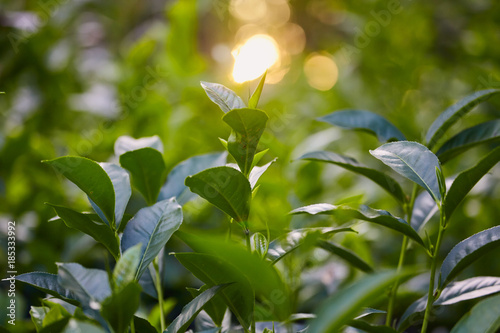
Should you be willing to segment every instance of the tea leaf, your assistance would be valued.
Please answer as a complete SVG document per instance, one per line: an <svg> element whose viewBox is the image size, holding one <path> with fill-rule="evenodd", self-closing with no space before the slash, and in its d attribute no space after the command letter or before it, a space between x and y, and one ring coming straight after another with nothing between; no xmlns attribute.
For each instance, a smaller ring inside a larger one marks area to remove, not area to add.
<svg viewBox="0 0 500 333"><path fill-rule="evenodd" d="M220 84L201 81L201 85L204 90L211 101L218 105L223 112L226 113L232 110L232 109L245 108L246 106L242 99L238 95L228 88Z"/></svg>
<svg viewBox="0 0 500 333"><path fill-rule="evenodd" d="M130 282L107 298L101 303L101 315L109 322L115 333L123 333L128 332L128 328L133 317L138 308L139 308L141 288L136 282Z"/></svg>
<svg viewBox="0 0 500 333"><path fill-rule="evenodd" d="M257 87L252 95L249 100L248 107L251 108L256 108L258 104L263 88L266 79L267 73L267 69L262 76Z"/></svg>
<svg viewBox="0 0 500 333"><path fill-rule="evenodd" d="M34 287L42 291L43 292L74 305L78 305L79 303L74 294L69 290L61 286L58 281L58 276L54 274L47 273L41 272L32 272L18 275L14 278L18 281L25 283ZM6 282L6 279L2 280Z"/></svg>
<svg viewBox="0 0 500 333"><path fill-rule="evenodd" d="M149 147L163 153L163 144L159 136L156 135L151 137L144 137L137 139L135 139L129 136L125 135L126 136L121 136L115 141L114 148L114 154L118 157L127 152L137 150L143 148Z"/></svg>
<svg viewBox="0 0 500 333"><path fill-rule="evenodd" d="M318 246L323 249L333 254L338 256L346 261L354 267L361 270L361 271L369 273L373 272L373 268L364 260L352 251L348 249L330 242L318 240Z"/></svg>
<svg viewBox="0 0 500 333"><path fill-rule="evenodd" d="M452 328L451 333L467 333L471 332L484 333L496 333L500 327L500 316L497 315L500 313L500 294L486 299L480 302L473 307L470 312L463 316L457 324Z"/></svg>
<svg viewBox="0 0 500 333"><path fill-rule="evenodd" d="M111 289L109 283L107 272L103 270L86 268L76 263L58 263L58 279L60 286L71 291L77 300L81 302L84 307L89 305L90 301L102 301L111 295Z"/></svg>
<svg viewBox="0 0 500 333"><path fill-rule="evenodd" d="M254 188L259 179L271 165L272 164L276 161L276 158L274 159L268 163L262 166L257 166L252 169L248 178L252 189Z"/></svg>
<svg viewBox="0 0 500 333"><path fill-rule="evenodd" d="M126 250L117 262L113 271L113 279L115 286L116 291L120 289L124 286L134 281L138 266L140 262L140 257L142 253L142 244L140 243Z"/></svg>

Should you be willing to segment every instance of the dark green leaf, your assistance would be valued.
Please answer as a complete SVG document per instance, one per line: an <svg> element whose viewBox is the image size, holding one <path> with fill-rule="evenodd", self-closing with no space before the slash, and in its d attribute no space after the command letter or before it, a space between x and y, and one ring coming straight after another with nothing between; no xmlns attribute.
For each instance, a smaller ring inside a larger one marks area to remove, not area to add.
<svg viewBox="0 0 500 333"><path fill-rule="evenodd" d="M61 218L68 227L76 229L87 234L105 246L115 258L119 258L119 244L114 232L105 223L93 221L88 215L82 214L65 207L51 204L47 204L55 210L57 215Z"/></svg>
<svg viewBox="0 0 500 333"><path fill-rule="evenodd" d="M346 261L354 267L368 273L373 272L373 268L369 264L356 254L350 250L346 248L334 244L330 242L320 240L318 242L318 246L327 251L340 257Z"/></svg>
<svg viewBox="0 0 500 333"><path fill-rule="evenodd" d="M465 268L484 254L500 245L500 226L496 226L473 235L470 237L462 241L452 249L444 260L441 267L439 288L442 289L458 275Z"/></svg>
<svg viewBox="0 0 500 333"><path fill-rule="evenodd" d="M403 176L411 180L421 186L430 193L436 202L441 201L441 196L438 183L436 176L436 168L442 170L438 159L428 148L416 142L402 141L385 144L374 150L369 151L375 157Z"/></svg>
<svg viewBox="0 0 500 333"><path fill-rule="evenodd" d="M220 326L222 325L227 308L227 306L222 298L223 297L214 297L204 305L204 310L211 319L210 322L213 326ZM210 288L206 285L203 285L200 289L190 288L186 288L189 292L193 298L195 298Z"/></svg>
<svg viewBox="0 0 500 333"><path fill-rule="evenodd" d="M120 164L131 173L133 185L145 198L150 205L156 202L161 186L164 182L165 166L162 154L156 150L151 148L142 148L137 150L126 152L120 156Z"/></svg>
<svg viewBox="0 0 500 333"><path fill-rule="evenodd" d="M133 321L134 319L134 324L136 331L136 333L158 333L157 329L150 324L147 320L140 317L134 316Z"/></svg>
<svg viewBox="0 0 500 333"><path fill-rule="evenodd" d="M163 154L163 144L159 136L156 135L151 137L144 137L137 139L124 135L126 136L121 136L115 141L114 148L114 152L117 157L129 151L137 150L143 148L149 147L154 149Z"/></svg>
<svg viewBox="0 0 500 333"><path fill-rule="evenodd" d="M268 163L262 166L257 166L253 167L248 178L252 189L254 188L256 184L259 179L269 167L270 165L276 161L276 158L274 159Z"/></svg>
<svg viewBox="0 0 500 333"><path fill-rule="evenodd" d="M301 207L293 210L290 214L309 214L313 215L318 214L342 216L378 224L397 231L409 237L421 245L425 247L424 243L417 233L407 222L400 218L392 216L388 211L374 209L363 205L356 209L345 206L336 206L324 203L321 204L317 204Z"/></svg>
<svg viewBox="0 0 500 333"><path fill-rule="evenodd" d="M498 315L500 312L500 294L486 299L480 302L473 307L470 312L463 316L457 324L452 329L451 333L468 333L472 332L477 333L496 333L500 327L500 316Z"/></svg>
<svg viewBox="0 0 500 333"><path fill-rule="evenodd" d="M142 244L140 243L125 251L116 264L113 271L113 278L115 290L120 290L123 286L128 285L134 280L136 275L137 269L139 265L142 253Z"/></svg>
<svg viewBox="0 0 500 333"><path fill-rule="evenodd" d="M233 156L244 175L249 174L256 150L261 136L266 126L268 118L267 114L263 111L255 109L245 108L235 109L224 115L222 119L234 130L228 140L228 151Z"/></svg>
<svg viewBox="0 0 500 333"><path fill-rule="evenodd" d="M191 192L184 183L186 178L202 171L206 169L226 165L227 152L217 153L201 155L192 157L180 163L172 169L167 178L166 183L162 186L158 200L159 201L175 197L179 204L183 205L195 197L197 196Z"/></svg>
<svg viewBox="0 0 500 333"><path fill-rule="evenodd" d="M101 314L106 319L113 329L115 333L126 333L135 313L139 307L141 288L136 282L131 282L104 300L101 305Z"/></svg>
<svg viewBox="0 0 500 333"><path fill-rule="evenodd" d="M392 328L387 326L375 325L369 323L362 320L356 319L355 320L351 320L348 324L350 326L363 331L363 332L376 333L397 333L397 331Z"/></svg>
<svg viewBox="0 0 500 333"><path fill-rule="evenodd" d="M41 272L32 272L18 275L14 278L17 280L32 286L50 295L63 300L71 304L75 305L79 304L74 294L69 290L63 287L58 283L58 275Z"/></svg>
<svg viewBox="0 0 500 333"><path fill-rule="evenodd" d="M86 158L66 156L43 162L50 165L59 172L79 187L83 191L87 194L90 199L102 210L107 221L114 221L115 201L115 192L110 177L98 163Z"/></svg>
<svg viewBox="0 0 500 333"><path fill-rule="evenodd" d="M500 120L493 120L469 128L459 133L444 143L436 153L442 164L464 152L480 144L487 143L491 143L500 141Z"/></svg>
<svg viewBox="0 0 500 333"><path fill-rule="evenodd" d="M325 162L334 164L348 170L366 177L380 186L390 194L397 200L402 203L406 203L406 197L400 185L391 177L379 171L364 166L354 159L349 157L326 151L318 151L316 152L307 153L299 158L301 159Z"/></svg>
<svg viewBox="0 0 500 333"><path fill-rule="evenodd" d="M92 301L102 301L110 295L111 295L111 289L109 283L107 272L99 269L88 269L76 263L58 263L58 281L60 286L71 291L77 300L81 302L84 305L88 305Z"/></svg>
<svg viewBox="0 0 500 333"><path fill-rule="evenodd" d="M413 211L411 219L411 224L412 228L418 232L439 210L438 206L428 192L424 191L418 195L414 202Z"/></svg>
<svg viewBox="0 0 500 333"><path fill-rule="evenodd" d="M267 73L267 69L262 76L260 81L257 87L252 95L249 100L248 107L251 108L256 108L260 99L260 98L263 88L266 79Z"/></svg>
<svg viewBox="0 0 500 333"><path fill-rule="evenodd" d="M341 110L329 114L318 119L319 120L334 125L348 129L362 130L370 133L376 136L380 142L384 143L388 141L395 141L406 140L405 136L400 132L398 128L381 116L370 111L356 110Z"/></svg>
<svg viewBox="0 0 500 333"><path fill-rule="evenodd" d="M220 84L205 82L201 81L201 85L212 102L218 105L225 114L233 109L244 108L247 106L245 104L239 96L231 90L224 86Z"/></svg>
<svg viewBox="0 0 500 333"><path fill-rule="evenodd" d="M174 320L164 332L165 333L178 333L185 332L191 322L194 318L211 299L228 285L218 285L210 288L202 293L193 300L186 305L182 310L181 314Z"/></svg>
<svg viewBox="0 0 500 333"><path fill-rule="evenodd" d="M248 218L250 206L251 190L250 185L246 177L240 172L231 167L223 166L208 169L194 175L186 178L185 183L191 191L199 195L220 209L239 222L245 222Z"/></svg>
<svg viewBox="0 0 500 333"><path fill-rule="evenodd" d="M500 161L500 146L491 151L474 166L458 175L451 186L446 196L444 208L447 220L450 220L452 214L456 208L469 192L484 175L496 164Z"/></svg>
<svg viewBox="0 0 500 333"><path fill-rule="evenodd" d="M426 135L427 146L432 149L437 142L451 126L478 104L486 100L495 94L500 93L500 90L492 89L488 89L484 90L478 91L464 98L448 108L442 113L439 116L430 127Z"/></svg>
<svg viewBox="0 0 500 333"><path fill-rule="evenodd" d="M128 223L124 231L121 242L121 247L123 252L132 247L140 243L142 244L141 256L135 278L139 279L149 265L165 245L172 235L180 226L183 219L181 206L179 206L173 197L172 199L161 201L152 206L141 209Z"/></svg>
<svg viewBox="0 0 500 333"><path fill-rule="evenodd" d="M383 272L369 275L334 294L325 301L320 307L317 312L317 318L312 320L307 333L339 332L341 328L354 318L370 301L373 302L389 287L397 280L402 281L406 280L413 274L407 271L399 273L392 271Z"/></svg>

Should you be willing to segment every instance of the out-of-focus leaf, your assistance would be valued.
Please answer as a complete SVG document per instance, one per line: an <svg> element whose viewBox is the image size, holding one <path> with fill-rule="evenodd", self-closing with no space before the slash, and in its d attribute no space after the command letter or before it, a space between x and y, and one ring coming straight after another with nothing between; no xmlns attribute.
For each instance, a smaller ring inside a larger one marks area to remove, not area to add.
<svg viewBox="0 0 500 333"><path fill-rule="evenodd" d="M263 259L266 255L268 247L268 243L266 238L262 233L256 232L251 237L250 242L251 240L251 245L252 251L253 251L258 254Z"/></svg>
<svg viewBox="0 0 500 333"><path fill-rule="evenodd" d="M191 322L194 318L210 300L228 285L225 285L218 285L210 288L203 292L198 296L190 302L183 308L181 313L169 326L163 333L180 333L185 331Z"/></svg>
<svg viewBox="0 0 500 333"><path fill-rule="evenodd" d="M201 81L201 85L204 90L211 101L218 105L225 114L233 109L245 108L246 106L242 99L233 91L226 87L220 84Z"/></svg>
<svg viewBox="0 0 500 333"><path fill-rule="evenodd" d="M161 201L152 206L141 209L128 223L124 231L121 242L121 247L123 252L139 243L142 244L140 259L135 278L139 279L149 265L168 241L173 233L178 230L183 220L182 209L173 197L172 199Z"/></svg>
<svg viewBox="0 0 500 333"><path fill-rule="evenodd" d="M358 110L339 110L341 111L336 111L320 118L318 120L334 125L348 129L361 130L372 134L376 136L380 142L384 143L388 141L399 141L406 140L405 136L401 133L399 129L383 117L370 111Z"/></svg>
<svg viewBox="0 0 500 333"><path fill-rule="evenodd" d="M500 146L491 151L476 164L476 165L469 169L464 171L457 176L450 188L445 198L445 206L444 206L446 218L449 220L452 214L456 208L474 186L492 167L500 161Z"/></svg>
<svg viewBox="0 0 500 333"><path fill-rule="evenodd" d="M115 333L123 333L127 332L131 321L140 304L140 296L141 288L137 282L131 282L124 286L103 301L101 307L101 315L109 322Z"/></svg>
<svg viewBox="0 0 500 333"><path fill-rule="evenodd" d="M244 175L248 175L251 170L251 166L253 162L254 156L261 136L266 126L268 118L267 114L263 111L257 109L243 108L232 110L223 116L223 120L234 130L228 140L228 151L234 158L240 169Z"/></svg>
<svg viewBox="0 0 500 333"><path fill-rule="evenodd" d="M484 254L500 245L500 226L496 226L473 235L457 244L448 254L444 260L441 267L439 282L439 288L442 289L458 275L465 268Z"/></svg>
<svg viewBox="0 0 500 333"><path fill-rule="evenodd" d="M324 162L334 164L348 170L366 177L376 183L390 194L397 200L402 203L406 203L406 197L398 182L397 182L391 177L379 171L366 167L353 158L326 151L318 151L305 154L299 158L301 159Z"/></svg>
<svg viewBox="0 0 500 333"><path fill-rule="evenodd" d="M266 79L267 73L267 69L262 76L260 81L257 87L252 95L249 100L248 107L251 108L256 108L260 99L260 98L263 88Z"/></svg>
<svg viewBox="0 0 500 333"><path fill-rule="evenodd" d="M115 141L114 148L114 152L117 157L129 151L137 150L143 148L149 147L154 149L163 154L163 144L159 136L156 135L151 137L144 137L137 139L124 135L126 136L121 136Z"/></svg>
<svg viewBox="0 0 500 333"><path fill-rule="evenodd" d="M251 171L249 177L249 181L252 189L255 188L256 183L259 179L269 167L270 165L276 161L276 158L274 159L268 163L262 166L255 166Z"/></svg>
<svg viewBox="0 0 500 333"><path fill-rule="evenodd" d="M262 158L269 150L270 149L265 149L255 154L254 157L251 167L252 170L258 163L259 163ZM226 144L226 148L227 150L227 146Z"/></svg>
<svg viewBox="0 0 500 333"><path fill-rule="evenodd" d="M498 315L500 312L500 294L486 299L480 302L473 307L470 312L463 316L457 324L452 329L451 333L468 333L472 332L477 333L496 333L500 327L500 316Z"/></svg>
<svg viewBox="0 0 500 333"><path fill-rule="evenodd" d="M50 295L63 300L71 304L76 305L80 305L74 294L69 290L61 286L58 281L58 276L54 274L47 273L41 272L32 272L18 275L14 278L17 280L32 286Z"/></svg>
<svg viewBox="0 0 500 333"><path fill-rule="evenodd" d="M369 151L375 157L403 176L411 180L421 186L430 193L436 202L441 201L441 196L438 183L436 176L436 168L442 170L438 159L428 148L416 142L402 141L397 142L388 143L381 146L374 150Z"/></svg>
<svg viewBox="0 0 500 333"><path fill-rule="evenodd" d="M120 164L131 173L133 185L145 198L150 205L156 202L162 184L163 184L165 172L165 166L162 154L156 150L151 148L142 148L137 150L126 152L120 156Z"/></svg>
<svg viewBox="0 0 500 333"><path fill-rule="evenodd" d="M398 273L394 271L386 271L367 276L334 294L323 303L317 311L317 317L310 322L308 333L339 332L342 327L347 324L355 317L357 313L371 301L373 301L397 280L404 281L413 275L413 272L405 271Z"/></svg>
<svg viewBox="0 0 500 333"><path fill-rule="evenodd" d="M442 164L475 146L486 143L491 143L500 141L500 120L492 120L469 128L459 133L444 143L436 153Z"/></svg>
<svg viewBox="0 0 500 333"><path fill-rule="evenodd" d="M172 169L172 171L168 174L166 183L162 186L158 200L159 201L175 197L180 205L183 205L197 196L190 191L184 182L185 182L186 177L191 176L206 169L226 165L227 152L222 153L214 153L196 156L190 158L180 163Z"/></svg>
<svg viewBox="0 0 500 333"><path fill-rule="evenodd" d="M227 306L222 297L214 297L204 305L204 310L211 319L211 323L215 326L220 326L222 325L227 308ZM204 285L198 289L190 288L186 288L189 292L193 298L195 298L200 295L205 291L209 289L208 285Z"/></svg>
<svg viewBox="0 0 500 333"><path fill-rule="evenodd" d="M250 207L251 189L250 184L245 176L240 172L231 167L223 166L208 169L194 175L186 178L185 183L192 191L208 201L212 204L226 213L238 222L243 222L247 221Z"/></svg>
<svg viewBox="0 0 500 333"><path fill-rule="evenodd" d="M115 211L115 192L110 178L104 169L98 163L86 158L78 157L66 156L43 162L50 165L59 172L75 184L88 195L89 199L97 205L102 211L107 221L114 221Z"/></svg>
<svg viewBox="0 0 500 333"><path fill-rule="evenodd" d="M467 96L458 102L448 108L440 114L430 127L426 135L427 146L432 149L438 141L451 126L478 104L486 100L492 96L500 92L500 90L494 89L487 89L485 90L481 90Z"/></svg>
<svg viewBox="0 0 500 333"><path fill-rule="evenodd" d="M76 229L87 234L105 246L115 258L119 258L119 244L114 232L110 228L110 227L103 223L94 221L86 215L77 212L65 207L51 204L47 204L54 209L56 213L64 222L68 227Z"/></svg>
<svg viewBox="0 0 500 333"><path fill-rule="evenodd" d="M433 306L446 305L454 304L460 302L485 296L500 292L500 278L496 277L475 277L461 281L450 283L441 293L438 299L433 304ZM405 330L410 324L410 319L413 321L422 319L427 303L427 294L410 305L401 318L398 325L398 330Z"/></svg>
<svg viewBox="0 0 500 333"><path fill-rule="evenodd" d="M334 244L330 242L320 240L318 242L318 246L327 251L338 256L346 261L351 265L356 268L368 273L373 272L373 268L369 264L356 254L350 250L341 246Z"/></svg>
<svg viewBox="0 0 500 333"><path fill-rule="evenodd" d="M362 320L357 319L349 321L348 325L357 329L359 329L363 331L363 332L374 333L397 333L397 331L390 327L386 326L378 325L374 325L364 321Z"/></svg>
<svg viewBox="0 0 500 333"><path fill-rule="evenodd" d="M92 301L102 301L110 295L111 295L111 289L109 283L107 272L99 269L88 269L76 263L58 263L58 279L60 286L71 291L77 300L83 304L87 305Z"/></svg>
<svg viewBox="0 0 500 333"><path fill-rule="evenodd" d="M383 210L373 209L367 206L362 205L357 209L352 208L345 206L336 206L324 203L320 204L315 204L298 208L290 212L290 214L309 214L313 215L318 214L342 216L378 224L397 231L407 236L421 245L425 247L424 243L417 233L407 222L400 218L395 217L388 212Z"/></svg>
<svg viewBox="0 0 500 333"><path fill-rule="evenodd" d="M143 244L139 243L125 251L118 261L113 271L113 278L115 290L120 290L123 286L128 285L135 279L136 273L140 262L142 251L142 245Z"/></svg>

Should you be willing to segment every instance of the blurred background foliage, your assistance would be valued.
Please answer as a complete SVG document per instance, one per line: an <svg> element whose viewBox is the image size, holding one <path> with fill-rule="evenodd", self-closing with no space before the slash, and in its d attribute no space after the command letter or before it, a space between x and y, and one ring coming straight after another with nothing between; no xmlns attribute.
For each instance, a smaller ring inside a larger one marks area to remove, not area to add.
<svg viewBox="0 0 500 333"><path fill-rule="evenodd" d="M112 1L72 0L4 1L0 4L0 92L0 156L0 241L6 241L7 221L17 221L17 272L56 270L55 262L75 261L87 266L104 267L103 251L90 240L58 223L46 222L55 214L44 202L61 203L79 210L91 209L78 189L39 161L70 154L102 161L113 160L113 143L121 134L136 137L159 135L164 143L167 168L193 155L223 150L217 137L228 138L230 128L221 121L222 112L206 97L199 80L222 83L247 99L257 82L240 82L262 74L243 60L269 56L273 62L259 107L267 111L271 118L260 147L270 149L263 161L279 158L262 178L260 189L252 208L251 225L256 232L269 226L273 238L291 227L333 224L331 219L287 216L293 207L320 202L337 203L341 201L364 203L402 215L394 201L372 184L337 167L294 160L303 153L323 148L351 156L370 166L389 171L367 153L380 144L367 134L349 132L315 121L317 117L342 108L366 109L383 115L403 130L410 140L421 140L425 131L439 113L455 101L476 90L500 87L500 2L492 0L462 1L328 1L246 0ZM499 222L499 171L496 167L457 211L442 249L444 255L458 241ZM401 239L390 232L362 224L357 235L342 236L339 241L379 267L396 265ZM302 277L319 285L325 293L335 290L352 271L319 251ZM220 231L228 227L222 213L200 200L185 206L185 226ZM172 258L167 258L166 293L179 310L189 298L183 287L196 284ZM494 98L460 122L449 134L500 115L500 99ZM472 165L490 147L482 146L449 163L444 170L447 177ZM464 275L500 275L500 267L495 253L474 264ZM24 314L42 295L27 287L18 293L18 314ZM299 295L299 311L311 311L317 290L308 285ZM470 306L467 302L441 315L441 321L454 320ZM141 196L134 194L129 209L131 214L143 204ZM7 297L1 296L0 324L4 324ZM422 251L415 251L409 261L426 262ZM0 267L6 267L6 246L0 247ZM168 252L181 244L173 241ZM408 194L411 185L402 180ZM29 321L20 330L32 328ZM328 263L317 268L313 263Z"/></svg>

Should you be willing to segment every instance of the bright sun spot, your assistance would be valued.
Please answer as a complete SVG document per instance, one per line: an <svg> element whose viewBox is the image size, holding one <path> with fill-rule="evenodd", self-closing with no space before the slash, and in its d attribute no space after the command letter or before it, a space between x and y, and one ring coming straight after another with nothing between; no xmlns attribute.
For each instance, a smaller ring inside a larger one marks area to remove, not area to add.
<svg viewBox="0 0 500 333"><path fill-rule="evenodd" d="M278 47L274 39L267 35L259 34L251 37L241 46L233 50L233 55L235 58L235 62L232 74L235 82L240 83L247 81L253 80L259 77L269 68L278 61L279 57Z"/></svg>

